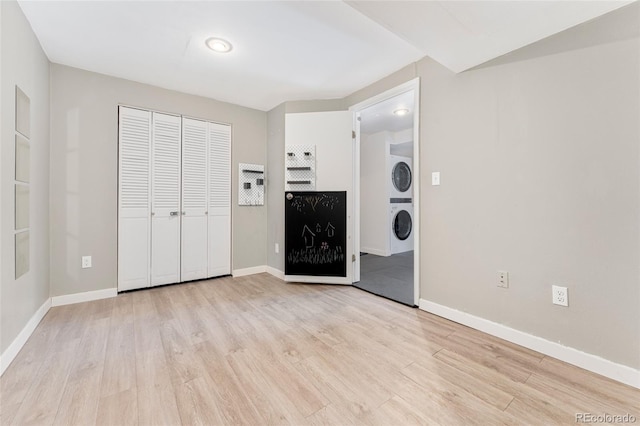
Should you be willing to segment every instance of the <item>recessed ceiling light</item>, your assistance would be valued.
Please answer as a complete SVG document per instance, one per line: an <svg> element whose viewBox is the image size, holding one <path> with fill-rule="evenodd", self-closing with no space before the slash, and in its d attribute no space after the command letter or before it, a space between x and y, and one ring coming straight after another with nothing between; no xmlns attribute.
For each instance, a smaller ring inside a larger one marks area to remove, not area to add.
<svg viewBox="0 0 640 426"><path fill-rule="evenodd" d="M226 53L232 50L232 44L227 41L220 38L212 37L207 39L205 43L210 49L216 52L221 53Z"/></svg>
<svg viewBox="0 0 640 426"><path fill-rule="evenodd" d="M394 114L399 116L403 116L409 113L409 110L405 108L401 108L403 109L398 109L392 112L394 113Z"/></svg>

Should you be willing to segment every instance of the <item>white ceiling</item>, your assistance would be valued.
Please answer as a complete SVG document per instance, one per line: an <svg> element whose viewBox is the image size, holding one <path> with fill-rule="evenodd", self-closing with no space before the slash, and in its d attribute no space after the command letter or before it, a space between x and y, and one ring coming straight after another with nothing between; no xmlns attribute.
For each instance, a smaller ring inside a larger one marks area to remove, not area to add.
<svg viewBox="0 0 640 426"><path fill-rule="evenodd" d="M624 5L625 1L468 1L464 2L440 1L319 1L36 1L20 0L20 4L49 59L53 62L267 111L283 102L292 100L341 98L424 56L429 56L456 72L464 70ZM203 42L210 36L224 37L234 45L233 52L222 55L207 50Z"/></svg>
<svg viewBox="0 0 640 426"><path fill-rule="evenodd" d="M606 1L522 1L380 1L359 0L347 2L353 7L421 50L430 57L455 72L461 72L584 22L633 2L612 0Z"/></svg>
<svg viewBox="0 0 640 426"><path fill-rule="evenodd" d="M413 127L414 109L414 91L409 91L371 106L361 111L360 132L366 134L371 134L383 131L397 132L403 130ZM408 109L409 113L403 116L396 115L392 112L399 109Z"/></svg>

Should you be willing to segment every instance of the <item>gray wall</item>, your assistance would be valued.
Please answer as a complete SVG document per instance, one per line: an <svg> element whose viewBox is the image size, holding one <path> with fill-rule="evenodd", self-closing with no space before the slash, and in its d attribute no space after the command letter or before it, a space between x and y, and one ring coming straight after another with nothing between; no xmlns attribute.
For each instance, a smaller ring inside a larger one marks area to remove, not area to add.
<svg viewBox="0 0 640 426"><path fill-rule="evenodd" d="M266 206L238 207L237 202L237 164L241 162L266 164L266 113L230 104L55 64L51 64L51 247L51 295L55 296L117 287L117 104L123 104L184 115L232 124L232 239L233 243L232 270L266 264ZM93 268L80 269L81 255L93 255Z"/></svg>
<svg viewBox="0 0 640 426"><path fill-rule="evenodd" d="M346 98L349 106L417 76L421 77L421 297L634 368L640 368L640 180L640 40L638 36L638 3L469 71L456 75L428 58ZM551 284L569 287L569 308L551 305ZM497 269L510 271L510 288L506 290L496 287ZM442 172L442 186L431 187L429 176L432 171Z"/></svg>
<svg viewBox="0 0 640 426"><path fill-rule="evenodd" d="M1 196L1 212L0 227L1 231L0 336L0 352L4 352L38 309L49 298L49 82L49 63L27 21L17 3L13 1L1 1L0 5L1 15L0 35L2 58L0 75L1 109L0 122ZM31 138L30 227L30 272L15 280L14 220L15 134L15 85L19 86L31 99Z"/></svg>
<svg viewBox="0 0 640 426"><path fill-rule="evenodd" d="M284 193L284 155L285 151L284 134L286 104L285 102L267 113L268 132L267 147L267 196L268 219L267 240L267 265L280 271L284 272L284 202L282 198ZM275 243L280 247L279 253L275 253Z"/></svg>

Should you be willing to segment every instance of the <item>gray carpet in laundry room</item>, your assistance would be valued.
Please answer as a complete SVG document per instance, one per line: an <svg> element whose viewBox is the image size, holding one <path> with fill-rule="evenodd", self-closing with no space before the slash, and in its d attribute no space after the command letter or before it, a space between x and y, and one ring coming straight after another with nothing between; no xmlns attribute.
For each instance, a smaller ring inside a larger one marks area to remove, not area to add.
<svg viewBox="0 0 640 426"><path fill-rule="evenodd" d="M409 250L408 252L401 253L385 257L371 254L362 254L360 258L361 264L361 278L360 282L354 284L354 286L377 295L385 297L410 306L414 306L413 258L414 252Z"/></svg>

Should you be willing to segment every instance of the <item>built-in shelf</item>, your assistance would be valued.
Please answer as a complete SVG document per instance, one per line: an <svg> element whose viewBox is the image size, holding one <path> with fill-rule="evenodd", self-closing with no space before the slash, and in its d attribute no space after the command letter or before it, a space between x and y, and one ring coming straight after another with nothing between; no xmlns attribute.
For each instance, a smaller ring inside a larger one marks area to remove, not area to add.
<svg viewBox="0 0 640 426"><path fill-rule="evenodd" d="M253 170L247 169L243 169L242 172L251 173L262 174L265 172L258 170Z"/></svg>
<svg viewBox="0 0 640 426"><path fill-rule="evenodd" d="M284 173L285 191L308 191L315 190L315 183L316 179L315 172L316 166L315 161L316 155L316 147L313 145L285 145L285 162Z"/></svg>

